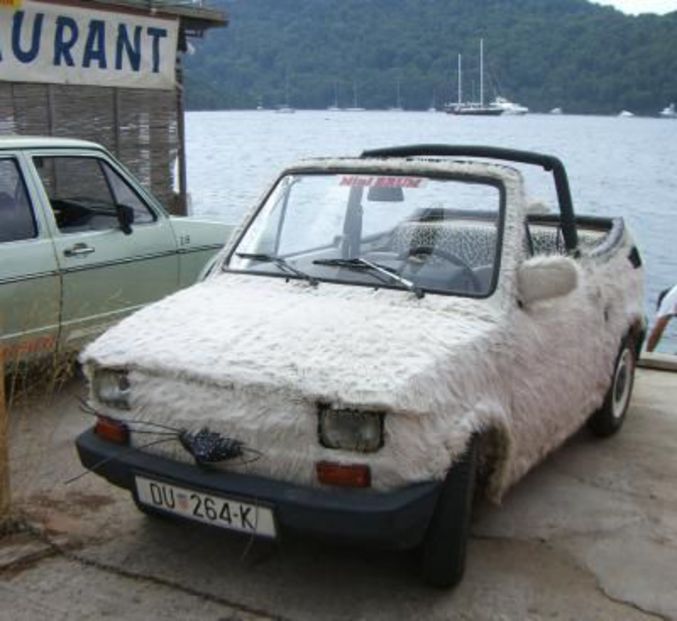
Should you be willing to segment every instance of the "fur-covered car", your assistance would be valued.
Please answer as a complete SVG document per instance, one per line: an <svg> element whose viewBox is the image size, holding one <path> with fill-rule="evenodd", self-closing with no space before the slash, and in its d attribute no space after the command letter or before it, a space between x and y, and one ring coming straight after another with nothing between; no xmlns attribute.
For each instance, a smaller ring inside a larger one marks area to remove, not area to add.
<svg viewBox="0 0 677 621"><path fill-rule="evenodd" d="M627 228L621 218L575 217L564 165L552 156L486 147L414 146L367 152L358 158L309 160L285 171L246 219L213 264L206 279L127 318L88 347L81 358L91 383L90 404L98 422L76 440L83 465L130 491L143 512L167 514L264 537L278 537L290 532L404 548L420 546L423 576L433 585L453 585L461 579L476 479L490 498L498 501L512 484L586 422L596 435L609 436L621 427L630 401L636 356L644 337L642 260ZM543 215L528 208L521 175L514 167L484 162L481 157L536 165L553 172L560 213Z"/></svg>

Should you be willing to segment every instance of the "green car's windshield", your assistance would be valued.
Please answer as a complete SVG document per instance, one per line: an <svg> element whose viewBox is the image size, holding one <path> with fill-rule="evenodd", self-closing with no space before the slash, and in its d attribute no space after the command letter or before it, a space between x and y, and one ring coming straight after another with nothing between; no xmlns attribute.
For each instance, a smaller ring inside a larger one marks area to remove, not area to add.
<svg viewBox="0 0 677 621"><path fill-rule="evenodd" d="M407 289L418 293L433 292L484 297L493 291L498 267L502 213L502 194L500 186L490 180L431 178L419 176L333 174L296 174L283 177L269 196L230 257L226 269L264 274L280 275L281 260L288 266L287 276L295 270L312 280ZM269 261L260 261L261 256L269 257Z"/></svg>

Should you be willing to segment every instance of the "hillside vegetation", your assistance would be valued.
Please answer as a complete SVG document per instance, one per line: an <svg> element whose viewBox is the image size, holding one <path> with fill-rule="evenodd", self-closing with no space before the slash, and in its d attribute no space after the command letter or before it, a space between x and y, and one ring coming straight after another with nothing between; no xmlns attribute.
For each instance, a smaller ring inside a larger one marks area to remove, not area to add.
<svg viewBox="0 0 677 621"><path fill-rule="evenodd" d="M268 108L286 102L297 108L325 108L333 104L337 89L340 106L352 106L355 89L360 107L377 108L395 106L398 80L404 108L423 109L456 99L457 53L463 53L465 100L479 91L479 38L485 37L486 95L501 94L539 111L559 106L572 113L613 113L625 109L651 115L677 98L677 13L634 17L581 0L210 0L210 5L225 9L231 18L229 28L209 32L204 41L196 42L196 54L185 58L189 108L255 108L260 101Z"/></svg>

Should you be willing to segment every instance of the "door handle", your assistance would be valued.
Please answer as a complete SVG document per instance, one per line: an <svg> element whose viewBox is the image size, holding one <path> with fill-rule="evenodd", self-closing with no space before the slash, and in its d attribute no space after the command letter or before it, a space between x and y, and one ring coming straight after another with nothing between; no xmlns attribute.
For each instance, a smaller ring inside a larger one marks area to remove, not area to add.
<svg viewBox="0 0 677 621"><path fill-rule="evenodd" d="M95 248L91 247L84 243L78 243L72 247L64 250L64 255L67 257L72 257L85 256L95 252Z"/></svg>

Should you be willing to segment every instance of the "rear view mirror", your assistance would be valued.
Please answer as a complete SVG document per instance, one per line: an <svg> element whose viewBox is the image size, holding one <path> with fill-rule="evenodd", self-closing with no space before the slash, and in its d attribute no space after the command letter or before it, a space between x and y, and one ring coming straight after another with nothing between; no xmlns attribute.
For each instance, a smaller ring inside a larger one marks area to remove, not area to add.
<svg viewBox="0 0 677 621"><path fill-rule="evenodd" d="M578 271L575 261L569 257L559 256L545 256L531 258L523 263L518 269L517 277L518 293L521 303L527 306L537 301L550 299L566 295L574 290L578 283Z"/></svg>
<svg viewBox="0 0 677 621"><path fill-rule="evenodd" d="M134 223L135 213L133 208L122 204L116 204L116 213L120 228L125 235L130 235L132 232L132 224Z"/></svg>
<svg viewBox="0 0 677 621"><path fill-rule="evenodd" d="M368 189L367 200L373 202L404 202L404 194L401 187L383 187L375 186Z"/></svg>

